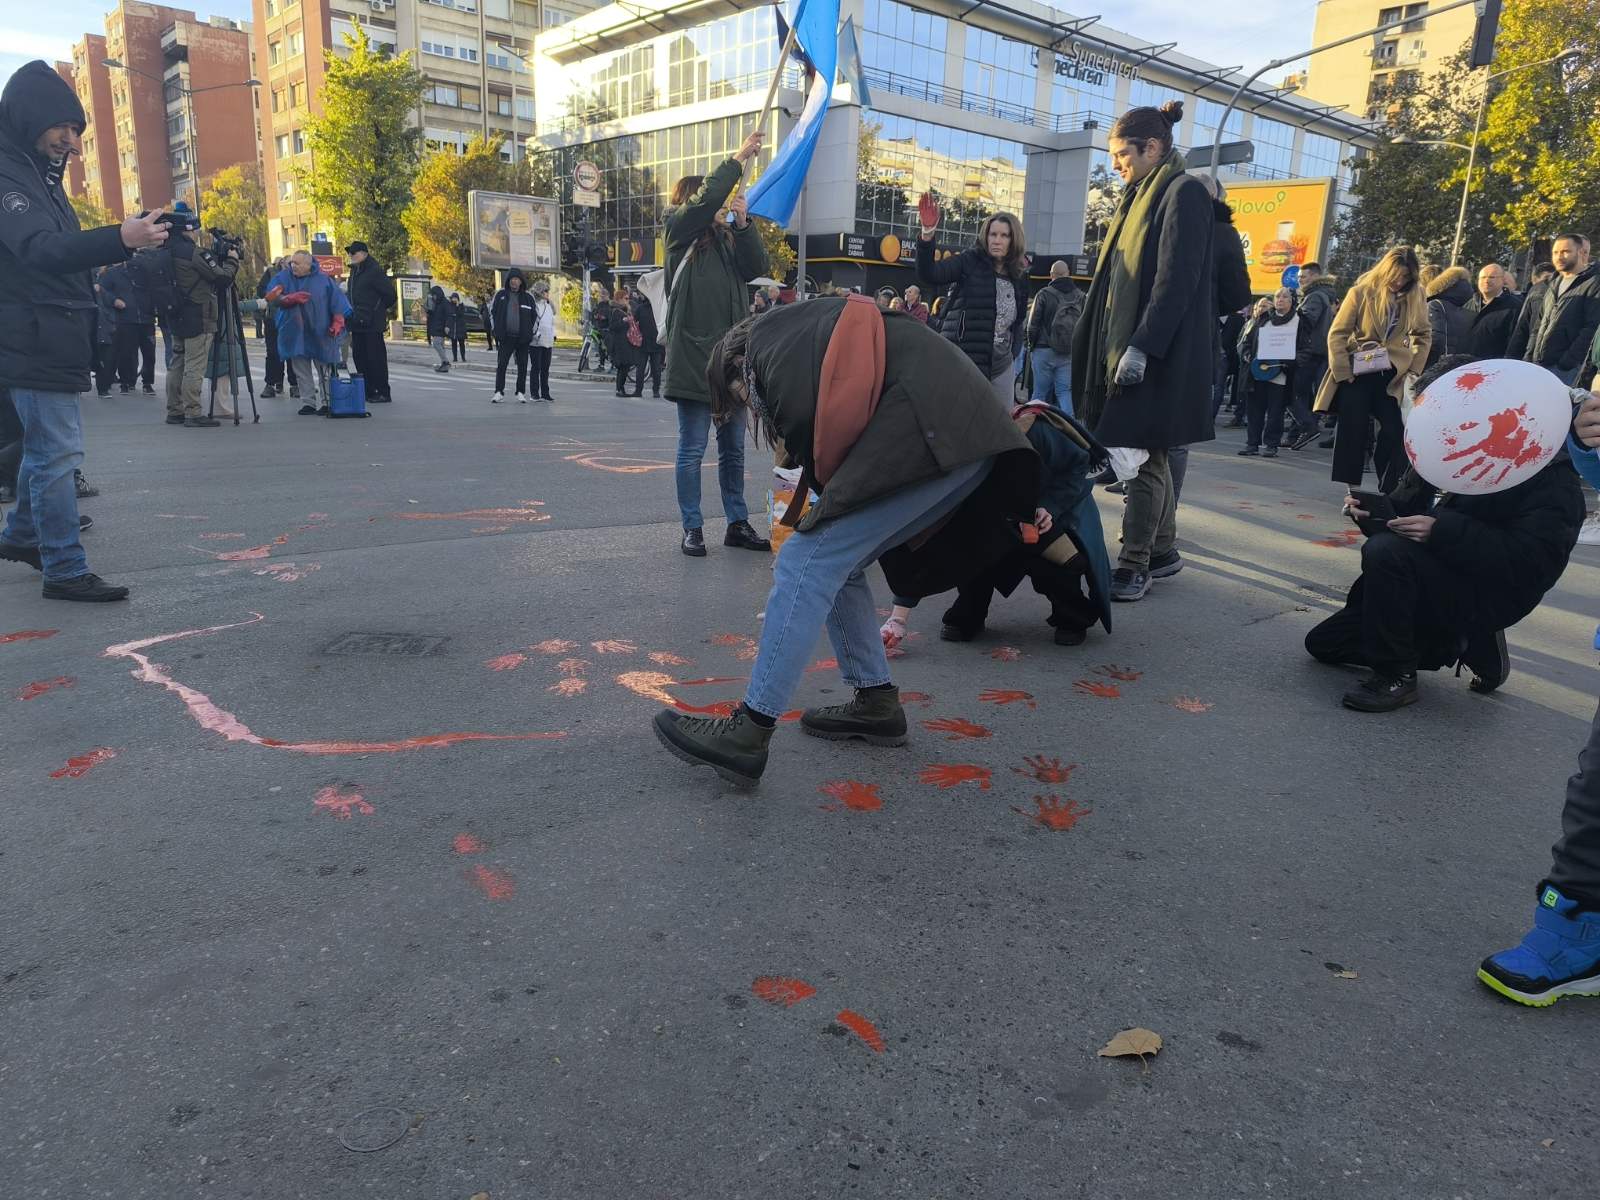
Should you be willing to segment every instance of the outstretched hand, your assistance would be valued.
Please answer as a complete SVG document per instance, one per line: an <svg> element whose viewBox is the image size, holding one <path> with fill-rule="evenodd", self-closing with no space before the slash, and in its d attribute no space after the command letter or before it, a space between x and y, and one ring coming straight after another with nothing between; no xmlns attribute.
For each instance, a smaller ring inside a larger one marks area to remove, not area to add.
<svg viewBox="0 0 1600 1200"><path fill-rule="evenodd" d="M158 224L158 219L163 215L162 210L158 209L141 216L131 216L122 222L119 232L123 246L130 251L162 245L167 239L170 229L164 224Z"/></svg>
<svg viewBox="0 0 1600 1200"><path fill-rule="evenodd" d="M924 192L920 197L918 203L919 220L922 231L922 235L925 240L931 237L938 225L940 217L940 210L936 201L930 192Z"/></svg>

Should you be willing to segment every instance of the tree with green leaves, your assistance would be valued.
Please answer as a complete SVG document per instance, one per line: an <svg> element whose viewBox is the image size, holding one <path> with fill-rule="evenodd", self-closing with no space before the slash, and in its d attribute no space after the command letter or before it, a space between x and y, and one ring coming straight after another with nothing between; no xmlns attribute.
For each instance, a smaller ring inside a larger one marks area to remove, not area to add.
<svg viewBox="0 0 1600 1200"><path fill-rule="evenodd" d="M227 167L214 174L203 189L200 210L207 228L221 228L240 238L242 243L240 278L254 281L265 267L268 251L266 199L259 166L252 162Z"/></svg>
<svg viewBox="0 0 1600 1200"><path fill-rule="evenodd" d="M71 195L69 200L78 217L80 225L85 230L109 225L120 224L107 209L86 196Z"/></svg>
<svg viewBox="0 0 1600 1200"><path fill-rule="evenodd" d="M753 217L752 221L769 259L769 276L781 283L797 265L797 251L789 245L784 227L760 217Z"/></svg>
<svg viewBox="0 0 1600 1200"><path fill-rule="evenodd" d="M410 242L402 217L410 202L420 163L422 132L411 120L427 86L410 50L391 58L372 45L361 27L344 37L348 55L329 54L321 114L307 119L306 139L314 168L298 173L306 194L321 213L332 216L338 240L358 238L367 242L377 261L392 269L405 262Z"/></svg>

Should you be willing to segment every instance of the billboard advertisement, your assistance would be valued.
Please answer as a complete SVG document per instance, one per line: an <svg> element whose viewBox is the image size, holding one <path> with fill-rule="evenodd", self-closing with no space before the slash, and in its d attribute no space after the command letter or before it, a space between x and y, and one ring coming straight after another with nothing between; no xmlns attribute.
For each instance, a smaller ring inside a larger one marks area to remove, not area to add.
<svg viewBox="0 0 1600 1200"><path fill-rule="evenodd" d="M1327 238L1334 183L1332 179L1269 182L1227 183L1227 201L1242 241L1253 291L1259 294L1275 291L1281 284L1285 269L1323 258Z"/></svg>
<svg viewBox="0 0 1600 1200"><path fill-rule="evenodd" d="M558 271L560 267L559 205L556 200L515 194L473 190L468 193L472 266L479 269L505 270L514 267L537 271Z"/></svg>
<svg viewBox="0 0 1600 1200"><path fill-rule="evenodd" d="M399 294L399 305L402 324L408 328L425 328L427 322L426 299L431 281L431 277L402 275L397 277Z"/></svg>

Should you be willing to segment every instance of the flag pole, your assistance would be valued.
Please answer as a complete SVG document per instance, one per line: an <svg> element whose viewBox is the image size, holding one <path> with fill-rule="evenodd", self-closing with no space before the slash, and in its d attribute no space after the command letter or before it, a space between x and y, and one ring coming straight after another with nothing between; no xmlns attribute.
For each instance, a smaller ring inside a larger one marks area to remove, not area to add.
<svg viewBox="0 0 1600 1200"><path fill-rule="evenodd" d="M796 14L796 22L790 25L780 52L779 60L752 132L763 129L773 108L784 70L797 41L797 31L798 19L804 7L805 0L802 0ZM745 191L746 180L743 175L733 194L738 195ZM775 4L774 8L781 8L781 4Z"/></svg>

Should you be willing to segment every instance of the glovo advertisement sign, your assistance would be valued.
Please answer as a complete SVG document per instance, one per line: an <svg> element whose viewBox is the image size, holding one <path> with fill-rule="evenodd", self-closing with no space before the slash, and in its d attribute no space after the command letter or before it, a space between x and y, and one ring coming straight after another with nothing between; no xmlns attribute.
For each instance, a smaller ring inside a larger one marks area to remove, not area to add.
<svg viewBox="0 0 1600 1200"><path fill-rule="evenodd" d="M1327 234L1334 181L1330 179L1269 182L1228 183L1226 200L1234 215L1234 224L1242 240L1253 291L1258 294L1271 293L1281 286L1284 269L1322 259Z"/></svg>

